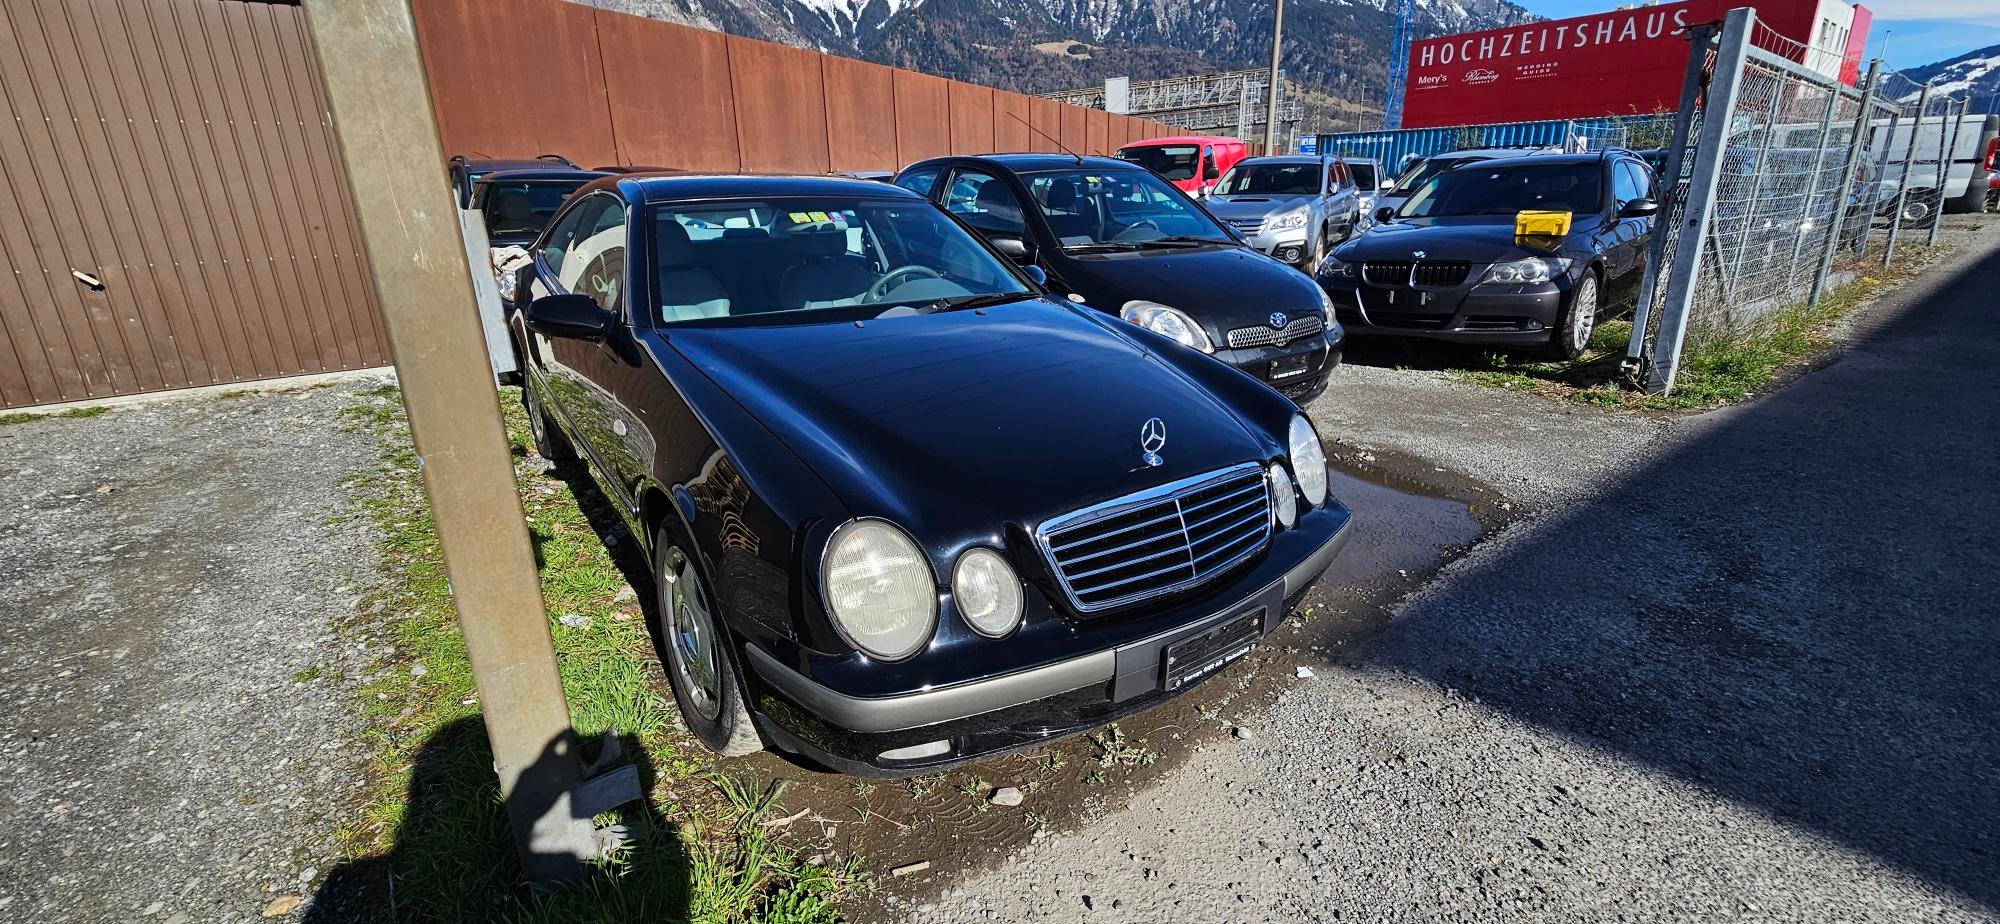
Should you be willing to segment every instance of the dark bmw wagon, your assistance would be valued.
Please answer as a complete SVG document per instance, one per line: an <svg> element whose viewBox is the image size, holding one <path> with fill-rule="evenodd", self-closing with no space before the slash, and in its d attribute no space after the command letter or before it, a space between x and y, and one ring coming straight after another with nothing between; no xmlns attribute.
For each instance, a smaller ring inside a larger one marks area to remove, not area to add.
<svg viewBox="0 0 2000 924"><path fill-rule="evenodd" d="M1319 436L1292 402L1216 361L1139 327L1045 294L1034 271L1014 266L936 205L893 185L831 178L654 176L600 179L576 193L537 243L511 330L526 374L523 395L540 453L556 461L580 455L648 551L658 583L662 657L688 727L715 752L738 755L770 744L848 773L908 774L1033 745L1092 728L1181 692L1249 650L1278 624L1345 542L1351 515L1330 493Z"/></svg>

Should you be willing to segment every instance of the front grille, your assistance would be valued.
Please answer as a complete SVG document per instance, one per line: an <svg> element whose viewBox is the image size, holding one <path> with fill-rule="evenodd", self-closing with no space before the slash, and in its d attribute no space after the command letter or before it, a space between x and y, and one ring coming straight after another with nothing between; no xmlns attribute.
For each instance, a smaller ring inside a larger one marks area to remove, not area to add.
<svg viewBox="0 0 2000 924"><path fill-rule="evenodd" d="M1232 219L1228 222L1237 230L1247 236L1255 236L1261 232L1264 222L1262 218L1254 219Z"/></svg>
<svg viewBox="0 0 2000 924"><path fill-rule="evenodd" d="M1294 318L1282 329L1260 326L1241 328L1229 331L1226 336L1227 345L1233 349L1238 349L1267 346L1281 346L1301 338L1321 334L1324 329L1324 322L1318 315L1307 315Z"/></svg>
<svg viewBox="0 0 2000 924"><path fill-rule="evenodd" d="M1442 261L1418 262L1412 277L1413 285L1425 287L1455 287L1464 281L1470 271L1470 263L1461 261L1450 262Z"/></svg>
<svg viewBox="0 0 2000 924"><path fill-rule="evenodd" d="M1414 263L1409 261L1364 262L1362 269L1364 281L1378 285L1408 285L1445 288L1459 286L1470 273L1471 263L1462 261L1431 261Z"/></svg>
<svg viewBox="0 0 2000 924"><path fill-rule="evenodd" d="M1038 543L1073 606L1081 613L1092 613L1192 586L1210 578L1264 547L1271 531L1270 500L1261 466L1253 462L1175 482L1054 518L1037 529Z"/></svg>
<svg viewBox="0 0 2000 924"><path fill-rule="evenodd" d="M1362 265L1363 279L1368 282L1379 285L1404 285L1408 284L1413 263L1406 261L1395 262L1367 262Z"/></svg>

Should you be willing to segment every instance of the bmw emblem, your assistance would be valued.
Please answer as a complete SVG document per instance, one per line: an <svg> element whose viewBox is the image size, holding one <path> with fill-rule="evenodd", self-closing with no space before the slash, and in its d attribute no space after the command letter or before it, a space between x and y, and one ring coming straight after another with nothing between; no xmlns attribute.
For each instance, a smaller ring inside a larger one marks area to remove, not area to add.
<svg viewBox="0 0 2000 924"><path fill-rule="evenodd" d="M1271 327L1281 330L1285 328L1288 321L1288 316L1283 312L1274 312L1268 316L1268 321Z"/></svg>
<svg viewBox="0 0 2000 924"><path fill-rule="evenodd" d="M1142 459L1146 467L1156 467L1163 464L1163 460L1159 453L1166 443L1166 430L1164 422L1158 417L1148 419L1142 426L1141 437Z"/></svg>

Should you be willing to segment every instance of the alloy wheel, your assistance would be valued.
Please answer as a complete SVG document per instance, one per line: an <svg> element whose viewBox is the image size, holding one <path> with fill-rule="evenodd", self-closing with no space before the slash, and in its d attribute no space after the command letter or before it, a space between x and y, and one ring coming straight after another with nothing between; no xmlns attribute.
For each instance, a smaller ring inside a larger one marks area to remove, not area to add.
<svg viewBox="0 0 2000 924"><path fill-rule="evenodd" d="M1566 333L1573 351L1579 354L1587 347L1594 329L1598 306L1597 283L1594 275L1587 273L1578 284L1574 295L1569 327Z"/></svg>
<svg viewBox="0 0 2000 924"><path fill-rule="evenodd" d="M658 576L668 584L666 623L670 642L668 646L672 666L689 698L688 705L703 718L713 721L719 717L721 710L721 691L716 647L719 637L694 562L677 546L667 551L667 568Z"/></svg>

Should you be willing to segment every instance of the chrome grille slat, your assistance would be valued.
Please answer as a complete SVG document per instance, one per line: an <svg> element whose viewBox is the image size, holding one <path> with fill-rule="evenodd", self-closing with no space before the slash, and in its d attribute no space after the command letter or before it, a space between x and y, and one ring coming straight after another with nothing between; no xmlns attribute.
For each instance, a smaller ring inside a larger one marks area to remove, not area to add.
<svg viewBox="0 0 2000 924"><path fill-rule="evenodd" d="M1260 463L1249 462L1142 491L1045 521L1034 533L1045 559L1077 612L1089 614L1193 586L1242 561L1265 545L1271 532L1270 498Z"/></svg>
<svg viewBox="0 0 2000 924"><path fill-rule="evenodd" d="M1266 325L1240 328L1229 331L1224 337L1228 345L1232 350L1270 345L1282 345L1302 338L1320 334L1324 329L1324 320L1316 315L1305 315L1293 319L1281 330Z"/></svg>

